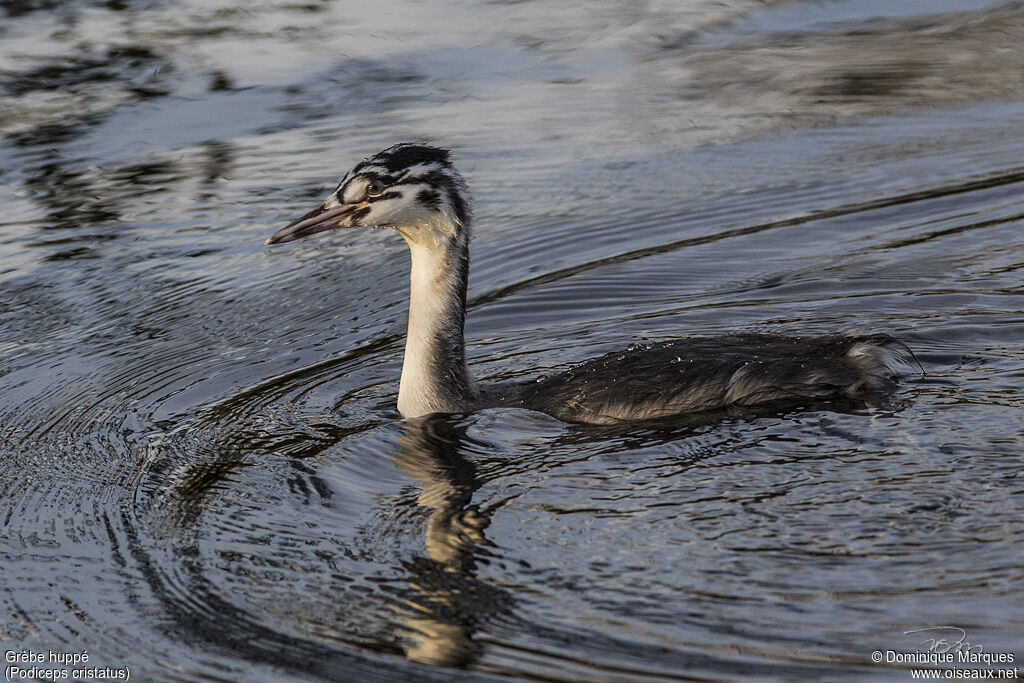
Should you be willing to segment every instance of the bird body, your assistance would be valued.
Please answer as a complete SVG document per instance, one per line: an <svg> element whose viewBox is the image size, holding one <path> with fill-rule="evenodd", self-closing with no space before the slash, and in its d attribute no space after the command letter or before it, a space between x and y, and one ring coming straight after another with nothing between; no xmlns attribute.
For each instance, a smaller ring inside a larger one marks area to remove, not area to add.
<svg viewBox="0 0 1024 683"><path fill-rule="evenodd" d="M884 334L846 334L817 337L792 337L770 334L742 334L686 338L632 346L533 382L479 387L469 372L465 358L464 329L469 261L471 201L464 181L451 164L448 151L425 145L404 143L388 148L356 165L317 208L273 234L266 244L286 242L329 229L353 227L393 227L407 242L411 253L410 308L404 360L397 407L404 418L437 413L461 413L489 407L508 406L540 411L566 421L605 424L625 421L657 419L736 406L757 406L861 398L893 388L899 350L907 348L898 339Z"/></svg>
<svg viewBox="0 0 1024 683"><path fill-rule="evenodd" d="M693 337L632 346L577 365L565 371L509 391L502 403L537 410L570 422L604 424L635 420L665 419L676 415L732 408L821 402L836 399L854 399L891 389L891 349L900 342L885 334L863 335L852 334L817 337L792 337L770 334L737 334L714 337Z"/></svg>

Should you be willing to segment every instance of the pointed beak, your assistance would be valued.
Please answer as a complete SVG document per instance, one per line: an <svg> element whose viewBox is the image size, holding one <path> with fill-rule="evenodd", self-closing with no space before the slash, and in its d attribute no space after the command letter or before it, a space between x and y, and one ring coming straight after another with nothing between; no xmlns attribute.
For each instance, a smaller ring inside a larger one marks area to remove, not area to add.
<svg viewBox="0 0 1024 683"><path fill-rule="evenodd" d="M360 204L342 204L342 205L330 208L320 206L298 219L290 223L273 234L265 241L266 245L288 242L331 229L338 228L351 227L351 218L353 213L360 208Z"/></svg>

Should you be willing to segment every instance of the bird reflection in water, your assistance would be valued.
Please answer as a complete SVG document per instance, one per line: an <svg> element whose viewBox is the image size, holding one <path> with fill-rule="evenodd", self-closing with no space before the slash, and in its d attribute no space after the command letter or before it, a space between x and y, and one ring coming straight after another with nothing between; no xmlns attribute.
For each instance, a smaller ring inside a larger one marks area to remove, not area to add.
<svg viewBox="0 0 1024 683"><path fill-rule="evenodd" d="M424 554L418 547L386 572L395 578L377 585L396 588L385 603L398 612L398 619L389 619L391 630L405 631L398 644L389 636L387 645L377 642L381 652L397 652L399 646L410 661L457 667L469 666L479 655L480 647L474 636L485 622L500 613L507 612L511 597L508 592L476 578L478 567L493 557L484 533L494 509L481 510L471 502L483 482L478 478L475 465L463 455L470 443L465 426L444 415L404 420L389 459L419 489L414 498L403 497L416 517L426 511ZM213 499L256 452L280 448L280 433L273 438L257 435L243 441L235 431L231 444L219 443L218 449L189 443L190 452L204 456L161 474L160 502L149 526L165 541L171 541L173 556L189 578L189 596L202 595L205 601L218 600L219 589L211 585L205 573L210 569L199 546L201 518ZM312 458L347 437L376 426L371 424L343 430L306 443L310 435L295 436L306 447L292 449ZM261 629L257 635L235 625L235 645L248 651L251 637L264 644L277 641L278 633ZM322 636L333 628L316 618L312 612L300 610L290 616ZM241 569L259 574L265 563L254 566L241 555ZM368 640L351 641L346 633L335 634L340 642L368 647ZM234 614L234 608L228 603L220 603L218 617ZM210 636L223 644L222 625L208 629L222 635ZM399 508L390 508L383 513L389 519L402 512ZM191 620L189 630L195 632L195 621ZM296 468L307 458L297 458ZM251 557L265 557L260 550ZM277 655L290 651L282 646Z"/></svg>
<svg viewBox="0 0 1024 683"><path fill-rule="evenodd" d="M440 416L406 420L392 460L396 468L416 481L421 491L415 502L429 511L425 534L426 557L417 558L406 565L412 574L409 585L413 589L406 602L409 612L405 617L411 643L405 651L409 659L424 663L454 666L465 665L478 654L478 644L472 639L475 629L485 615L500 608L508 596L476 579L477 564L487 558L485 531L490 515L472 504L473 493L481 486L475 466L460 453L460 445L466 440L465 429Z"/></svg>

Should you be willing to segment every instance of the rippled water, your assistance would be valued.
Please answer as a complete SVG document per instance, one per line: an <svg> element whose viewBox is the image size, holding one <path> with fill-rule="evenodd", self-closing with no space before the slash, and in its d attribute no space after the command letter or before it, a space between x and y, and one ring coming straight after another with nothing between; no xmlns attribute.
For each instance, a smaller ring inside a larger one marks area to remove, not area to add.
<svg viewBox="0 0 1024 683"><path fill-rule="evenodd" d="M1023 654L1024 422L1024 6L966 0L887 2L465 2L461 3L69 2L0 1L0 520L0 637L6 650L88 651L91 666L129 667L134 680L428 679L649 680L700 678L910 678L899 666L871 663L872 650L914 650L910 629L956 624L987 651ZM909 373L890 406L848 411L820 409L616 430L577 427L515 409L405 423L394 412L403 343L408 265L405 243L385 231L337 233L270 251L262 239L309 208L355 160L407 138L451 146L478 199L467 333L473 371L483 379L525 378L634 342L738 330L821 333L855 327L897 334L914 349L927 374Z"/></svg>

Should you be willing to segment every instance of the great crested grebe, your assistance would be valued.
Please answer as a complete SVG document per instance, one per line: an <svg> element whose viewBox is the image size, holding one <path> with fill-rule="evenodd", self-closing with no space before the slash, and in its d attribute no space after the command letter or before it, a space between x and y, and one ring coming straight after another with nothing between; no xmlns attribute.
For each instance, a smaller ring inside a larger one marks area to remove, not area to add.
<svg viewBox="0 0 1024 683"><path fill-rule="evenodd" d="M811 403L833 400L861 398L893 389L899 351L910 349L889 334L844 334L816 337L793 337L771 334L736 334L678 339L632 347L579 364L565 371L529 383L480 386L475 383L466 365L464 339L471 214L470 197L464 180L451 164L447 149L402 142L358 163L318 207L268 237L266 244L284 243L334 228L392 227L406 240L411 252L411 282L408 330L397 407L403 417L410 418L435 413L455 413L500 406L534 409L565 421L599 424L662 418L740 406Z"/></svg>

